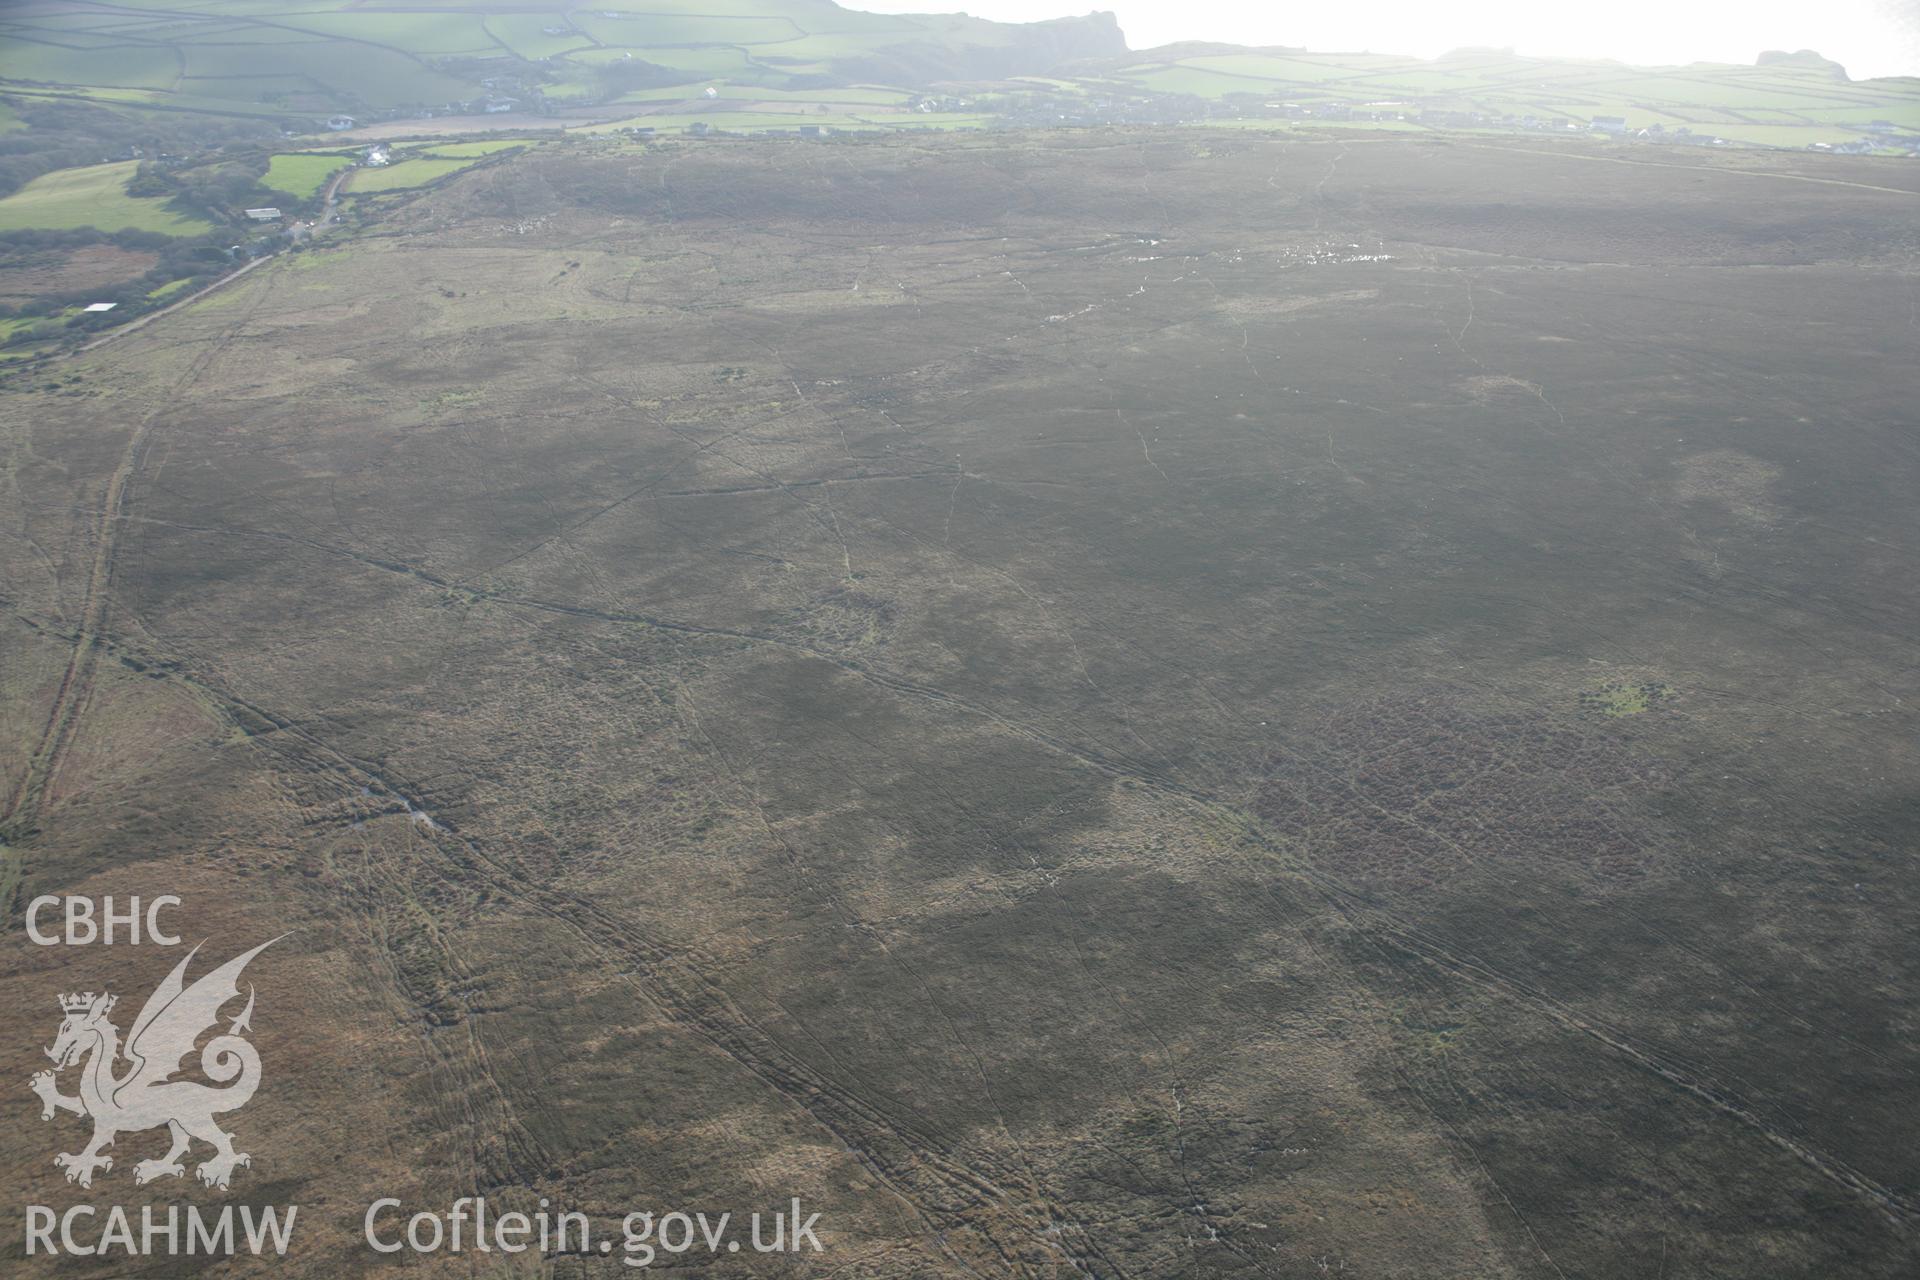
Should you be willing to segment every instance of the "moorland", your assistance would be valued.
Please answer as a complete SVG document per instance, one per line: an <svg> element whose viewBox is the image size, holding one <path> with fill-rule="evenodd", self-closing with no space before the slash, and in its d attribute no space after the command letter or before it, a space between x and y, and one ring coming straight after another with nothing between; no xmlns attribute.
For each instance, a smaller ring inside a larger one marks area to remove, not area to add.
<svg viewBox="0 0 1920 1280"><path fill-rule="evenodd" d="M259 968L258 1041L278 1077L251 1105L244 1195L300 1203L311 1226L278 1274L372 1273L356 1215L373 1195L559 1202L607 1217L636 1204L742 1209L796 1195L822 1212L827 1261L755 1273L872 1276L1900 1277L1917 1262L1915 707L1920 178L1900 161L1518 141L1123 129L1018 135L558 143L503 155L390 201L354 236L296 250L110 344L0 382L0 767L10 920L34 893L180 893L198 938L290 936ZM0 1089L0 1168L10 1199L69 1204L31 1094ZM0 1006L48 1014L65 957L8 948ZM121 947L88 962L117 991L157 982L171 954ZM8 1037L0 1079L44 1066L27 1035ZM552 1275L600 1274L599 1259L559 1257Z"/></svg>

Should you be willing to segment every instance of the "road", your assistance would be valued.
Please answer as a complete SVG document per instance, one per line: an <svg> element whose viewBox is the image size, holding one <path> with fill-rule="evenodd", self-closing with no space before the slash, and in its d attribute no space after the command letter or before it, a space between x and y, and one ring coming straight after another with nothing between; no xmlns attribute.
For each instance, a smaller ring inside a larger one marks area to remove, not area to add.
<svg viewBox="0 0 1920 1280"><path fill-rule="evenodd" d="M277 256L276 254L252 259L227 275L173 303L144 315L80 344L68 354L75 355L93 350L137 330L218 290ZM355 166L343 170L333 178L326 190L322 212L313 225L318 228L335 222L339 190L349 176L357 170ZM292 238L295 243L313 234L313 227L299 226Z"/></svg>

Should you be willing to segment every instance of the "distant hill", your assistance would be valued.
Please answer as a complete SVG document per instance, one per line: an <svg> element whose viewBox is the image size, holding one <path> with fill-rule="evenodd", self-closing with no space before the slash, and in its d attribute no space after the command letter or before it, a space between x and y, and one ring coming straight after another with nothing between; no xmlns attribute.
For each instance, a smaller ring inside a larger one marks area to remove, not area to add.
<svg viewBox="0 0 1920 1280"><path fill-rule="evenodd" d="M526 127L529 116L661 131L1015 126L1285 120L1326 128L1593 130L1683 142L1908 153L1920 148L1920 79L1849 80L1842 67L1811 50L1763 52L1755 65L1698 64L1649 68L1608 61L1529 57L1505 48L1461 48L1435 59L1192 42L1133 52L1111 12L1029 23L996 22L960 14L871 14L826 0L162 0L39 0L0 8L0 122L27 122L50 153L21 166L0 153L0 192L53 167L181 149L164 136L186 124L201 131L304 132L458 116L463 128ZM46 116L57 107L74 145L55 148Z"/></svg>
<svg viewBox="0 0 1920 1280"><path fill-rule="evenodd" d="M1844 67L1814 51L1802 49L1796 52L1768 51L1762 52L1755 61L1758 67L1780 66L1801 68L1823 72L1838 80L1850 80Z"/></svg>
<svg viewBox="0 0 1920 1280"><path fill-rule="evenodd" d="M958 15L880 15L846 9L828 0L596 0L590 7L557 0L408 0L404 6L357 0L298 0L270 11L213 0L175 0L162 12L48 0L29 9L0 10L0 93L77 96L108 104L275 118L562 106L617 101L632 91L708 81L794 90L872 82L911 86L1052 72L1070 62L1124 54L1125 38L1110 12L1022 25Z"/></svg>
<svg viewBox="0 0 1920 1280"><path fill-rule="evenodd" d="M1115 97L1147 94L1186 96L1219 116L1257 116L1281 106L1318 123L1395 128L1588 128L1596 119L1624 120L1627 132L1785 147L1873 145L1920 135L1920 78L1849 80L1840 66L1812 51L1762 54L1755 66L1703 63L1666 67L1640 67L1612 61L1529 57L1506 49L1462 48L1431 60L1391 54L1310 52L1286 47L1250 48L1184 43L1123 54L1074 68L1075 79L1089 91Z"/></svg>

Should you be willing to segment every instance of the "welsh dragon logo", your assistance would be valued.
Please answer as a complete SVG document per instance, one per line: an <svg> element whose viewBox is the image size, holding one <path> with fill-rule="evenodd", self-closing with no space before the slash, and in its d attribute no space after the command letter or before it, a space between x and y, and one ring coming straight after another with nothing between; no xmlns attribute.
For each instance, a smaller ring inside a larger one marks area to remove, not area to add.
<svg viewBox="0 0 1920 1280"><path fill-rule="evenodd" d="M109 1019L117 998L108 993L63 995L60 1002L64 1017L54 1044L46 1051L56 1069L35 1074L28 1083L43 1102L42 1118L50 1121L59 1110L93 1118L94 1136L82 1152L54 1156L69 1182L90 1188L95 1170L111 1170L113 1159L101 1153L119 1134L166 1126L173 1144L163 1158L139 1160L134 1169L136 1185L186 1172L182 1160L194 1138L214 1147L215 1154L197 1166L196 1176L209 1186L226 1189L235 1167L251 1164L213 1117L242 1108L255 1093L261 1078L260 1055L245 1038L255 1003L250 985L244 1010L200 1051L199 1068L219 1088L193 1080L173 1079L203 1033L217 1025L221 1008L239 995L238 980L244 967L272 941L244 953L186 985L186 970L199 948L195 947L148 998L133 1023L123 1052L130 1065L121 1075L114 1070L123 1053L118 1028ZM55 1073L83 1062L77 1097L60 1093Z"/></svg>

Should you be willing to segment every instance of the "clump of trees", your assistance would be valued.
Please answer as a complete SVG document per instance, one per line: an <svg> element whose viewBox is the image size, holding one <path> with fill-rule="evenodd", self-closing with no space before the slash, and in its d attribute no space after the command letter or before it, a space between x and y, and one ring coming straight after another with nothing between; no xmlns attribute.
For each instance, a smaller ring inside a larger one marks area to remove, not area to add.
<svg viewBox="0 0 1920 1280"><path fill-rule="evenodd" d="M12 193L34 178L56 169L127 159L197 154L233 146L269 147L279 134L275 124L261 120L238 120L196 115L114 109L90 103L1 96L1 100L27 127L0 134L0 197Z"/></svg>
<svg viewBox="0 0 1920 1280"><path fill-rule="evenodd" d="M143 161L127 188L128 195L166 197L177 211L216 222L234 222L245 207L276 201L260 184L271 163L271 148L259 145L224 146L213 158L185 165L153 160Z"/></svg>
<svg viewBox="0 0 1920 1280"><path fill-rule="evenodd" d="M58 337L73 329L93 328L121 322L156 305L150 294L163 285L182 279L193 282L183 288L190 289L203 279L210 280L232 265L224 231L187 239L134 230L105 233L92 228L52 230L23 230L0 233L0 268L33 266L89 246L103 244L156 254L159 260L145 273L105 287L95 286L80 290L54 290L11 305L0 305L0 319L32 318L32 323L12 327L0 345L13 346ZM71 308L104 300L119 304L112 312L62 316Z"/></svg>

